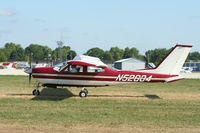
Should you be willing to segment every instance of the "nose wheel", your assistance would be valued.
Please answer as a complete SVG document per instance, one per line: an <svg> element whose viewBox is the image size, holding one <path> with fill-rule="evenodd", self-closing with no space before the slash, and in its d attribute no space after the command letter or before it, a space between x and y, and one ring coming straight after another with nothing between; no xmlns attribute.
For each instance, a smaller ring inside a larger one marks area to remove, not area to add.
<svg viewBox="0 0 200 133"><path fill-rule="evenodd" d="M36 96L40 95L40 91L38 89L34 89L32 92L32 94Z"/></svg>
<svg viewBox="0 0 200 133"><path fill-rule="evenodd" d="M82 88L79 94L80 97L87 97L88 94L88 90L86 88Z"/></svg>
<svg viewBox="0 0 200 133"><path fill-rule="evenodd" d="M35 88L32 92L32 94L36 96L40 95L39 86L40 88L40 83L37 83L36 86L36 90Z"/></svg>

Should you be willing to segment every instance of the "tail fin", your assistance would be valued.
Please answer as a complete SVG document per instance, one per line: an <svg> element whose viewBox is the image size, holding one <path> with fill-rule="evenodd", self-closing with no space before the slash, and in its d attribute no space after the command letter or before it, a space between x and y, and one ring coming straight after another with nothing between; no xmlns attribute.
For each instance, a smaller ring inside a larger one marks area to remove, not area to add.
<svg viewBox="0 0 200 133"><path fill-rule="evenodd" d="M172 48L172 49L166 57L158 64L156 68L152 69L140 70L138 71L143 72L155 73L162 74L175 75L179 75L181 69L189 53L192 46L190 45L183 45L177 44L176 46Z"/></svg>

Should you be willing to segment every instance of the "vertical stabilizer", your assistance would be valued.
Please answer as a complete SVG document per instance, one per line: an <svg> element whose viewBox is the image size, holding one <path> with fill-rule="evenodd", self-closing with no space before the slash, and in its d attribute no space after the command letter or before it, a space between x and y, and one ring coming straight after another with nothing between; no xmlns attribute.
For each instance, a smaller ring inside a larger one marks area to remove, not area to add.
<svg viewBox="0 0 200 133"><path fill-rule="evenodd" d="M192 46L190 45L183 45L177 44L162 61L158 64L156 68L152 69L140 70L138 71L143 72L155 73L162 74L175 75L179 75L181 69L189 53Z"/></svg>

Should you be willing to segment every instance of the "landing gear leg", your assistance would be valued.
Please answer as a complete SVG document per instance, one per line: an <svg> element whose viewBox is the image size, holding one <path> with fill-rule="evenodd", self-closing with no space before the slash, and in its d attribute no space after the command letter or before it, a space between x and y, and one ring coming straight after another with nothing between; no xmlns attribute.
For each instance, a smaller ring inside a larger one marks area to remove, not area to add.
<svg viewBox="0 0 200 133"><path fill-rule="evenodd" d="M36 90L35 88L32 92L32 94L36 96L40 95L39 86L40 88L40 83L36 83Z"/></svg>
<svg viewBox="0 0 200 133"><path fill-rule="evenodd" d="M79 94L80 97L87 97L88 94L88 90L86 88L82 88Z"/></svg>

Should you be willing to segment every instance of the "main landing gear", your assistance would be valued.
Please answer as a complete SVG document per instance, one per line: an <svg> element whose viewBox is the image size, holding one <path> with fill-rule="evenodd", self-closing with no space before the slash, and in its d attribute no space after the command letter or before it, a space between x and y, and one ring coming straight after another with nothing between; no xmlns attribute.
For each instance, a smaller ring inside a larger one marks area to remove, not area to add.
<svg viewBox="0 0 200 133"><path fill-rule="evenodd" d="M40 95L39 86L40 88L40 83L36 83L36 90L35 88L32 92L32 94L36 96Z"/></svg>
<svg viewBox="0 0 200 133"><path fill-rule="evenodd" d="M87 97L88 93L88 90L87 89L83 87L79 93L79 95L81 98L86 97ZM40 83L36 83L36 90L35 88L32 92L32 94L36 96L40 95L39 87L42 85Z"/></svg>
<svg viewBox="0 0 200 133"><path fill-rule="evenodd" d="M88 94L88 90L86 88L82 88L79 94L80 97L87 97Z"/></svg>

